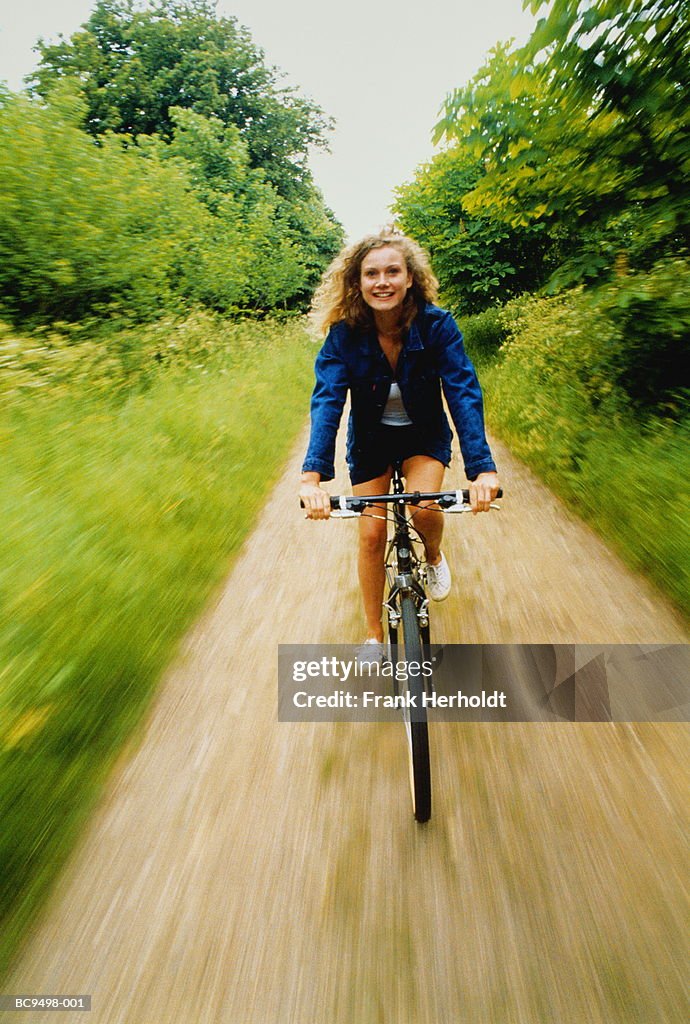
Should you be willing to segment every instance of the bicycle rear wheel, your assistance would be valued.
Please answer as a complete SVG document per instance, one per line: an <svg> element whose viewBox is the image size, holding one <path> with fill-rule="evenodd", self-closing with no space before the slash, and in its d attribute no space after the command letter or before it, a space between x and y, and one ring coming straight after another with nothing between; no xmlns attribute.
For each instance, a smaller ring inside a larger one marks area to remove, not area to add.
<svg viewBox="0 0 690 1024"><path fill-rule="evenodd" d="M403 695L409 692L411 708L403 708L403 715L407 734L410 784L414 817L420 823L428 821L431 814L431 780L427 715L423 697L425 690L421 669L423 651L416 606L410 595L404 595L401 604L401 612L405 662L416 663L417 674L407 673L408 677L403 686Z"/></svg>

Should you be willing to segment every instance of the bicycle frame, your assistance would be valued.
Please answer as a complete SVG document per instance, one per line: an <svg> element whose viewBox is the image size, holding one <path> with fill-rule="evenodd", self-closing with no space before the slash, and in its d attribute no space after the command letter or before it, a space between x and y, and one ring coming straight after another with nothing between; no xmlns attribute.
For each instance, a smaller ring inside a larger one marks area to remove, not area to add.
<svg viewBox="0 0 690 1024"><path fill-rule="evenodd" d="M397 632L401 619L400 598L409 593L414 600L425 647L429 642L429 616L428 609L429 603L424 586L426 581L423 568L414 551L409 522L406 512L408 502L400 497L397 501L393 500L393 515L394 533L388 544L385 560L385 567L388 586L388 592L383 606L387 613L391 644L397 643ZM392 480L394 496L404 494L402 474L399 466L395 466Z"/></svg>
<svg viewBox="0 0 690 1024"><path fill-rule="evenodd" d="M388 588L383 607L387 612L390 647L389 658L398 664L398 629L402 628L404 656L409 665L430 661L429 602L425 589L426 579L425 563L415 554L413 533L414 529L407 515L407 506L418 507L424 502L433 503L440 512L463 512L471 510L468 490L421 493L404 493L400 462L393 466L393 493L365 496L331 496L331 515L345 517L366 514L368 508L392 505L393 535L388 544L384 561ZM408 743L410 785L414 818L420 823L428 821L431 814L431 777L428 729L424 691L433 688L433 677L410 672L402 682L411 698L410 703L401 702ZM398 693L397 674L393 681L396 697Z"/></svg>

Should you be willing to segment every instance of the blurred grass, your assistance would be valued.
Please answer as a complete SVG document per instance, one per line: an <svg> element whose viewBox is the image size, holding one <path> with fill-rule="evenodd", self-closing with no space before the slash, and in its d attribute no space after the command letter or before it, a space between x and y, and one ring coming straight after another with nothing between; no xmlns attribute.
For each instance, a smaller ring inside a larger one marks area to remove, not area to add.
<svg viewBox="0 0 690 1024"><path fill-rule="evenodd" d="M212 355L168 361L145 374L104 373L93 388L86 388L80 359L72 353L73 372L54 380L39 367L5 375L6 399L0 411L0 509L4 526L0 540L0 975L5 971L21 938L75 840L114 759L142 715L159 676L250 529L303 421L314 353L300 324L214 325L209 319L204 326ZM107 364L104 342L82 360ZM114 338L109 348L117 352L122 340Z"/></svg>

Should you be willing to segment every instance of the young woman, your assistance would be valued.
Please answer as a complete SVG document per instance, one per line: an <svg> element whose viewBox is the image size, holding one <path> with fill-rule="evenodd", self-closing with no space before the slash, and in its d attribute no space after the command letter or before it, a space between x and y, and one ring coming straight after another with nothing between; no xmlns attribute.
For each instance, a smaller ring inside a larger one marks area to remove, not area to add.
<svg viewBox="0 0 690 1024"><path fill-rule="evenodd" d="M390 232L369 236L342 251L329 268L315 297L313 312L327 336L315 364L316 382L311 401L311 437L302 469L300 495L310 520L330 517L330 497L320 484L334 477L335 440L348 391L352 400L347 439L347 457L354 494L388 493L394 460L400 457L408 491L441 491L444 469L450 462L452 436L442 402L442 389L457 432L468 478L473 512L487 511L500 486L485 434L481 391L473 367L464 350L461 333L450 314L436 306L437 283L422 248L404 235ZM386 523L378 518L361 517L359 521L359 577L367 626L366 644L382 644L382 607L385 578ZM417 510L414 524L423 538L428 568L428 591L431 599L442 600L450 593L451 574L441 548L443 516L431 506Z"/></svg>

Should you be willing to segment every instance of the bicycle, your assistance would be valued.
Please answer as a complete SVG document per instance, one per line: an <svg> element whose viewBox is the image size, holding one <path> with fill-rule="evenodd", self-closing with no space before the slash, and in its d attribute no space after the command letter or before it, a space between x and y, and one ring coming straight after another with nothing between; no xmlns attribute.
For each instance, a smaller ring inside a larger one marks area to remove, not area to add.
<svg viewBox="0 0 690 1024"><path fill-rule="evenodd" d="M407 514L407 508L418 506L423 502L435 503L442 513L471 512L468 490L405 493L403 486L402 466L399 462L393 465L392 493L366 496L330 496L332 516L344 518L372 514L366 510L376 505L389 504L393 506L392 517L385 516L393 525L393 533L388 543L385 558L387 590L383 605L387 616L389 657L397 663L398 633L402 629L404 661L408 668L400 695L400 704L406 729L411 797L414 817L418 823L428 822L431 815L431 774L426 695L431 693L432 675L422 675L422 665L431 663L429 600L426 593L426 562L413 546L424 541ZM419 671L414 673L409 670L410 665L419 666Z"/></svg>

